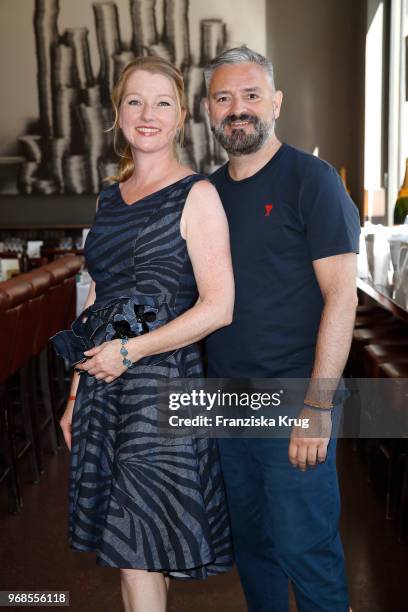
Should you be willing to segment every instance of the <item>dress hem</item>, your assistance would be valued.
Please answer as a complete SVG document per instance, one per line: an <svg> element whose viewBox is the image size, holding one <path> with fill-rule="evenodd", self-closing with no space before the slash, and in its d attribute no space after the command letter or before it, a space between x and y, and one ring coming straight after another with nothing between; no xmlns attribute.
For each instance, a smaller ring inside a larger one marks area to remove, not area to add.
<svg viewBox="0 0 408 612"><path fill-rule="evenodd" d="M190 567L180 568L147 567L141 564L136 567L134 566L124 566L114 565L102 559L99 549L90 547L82 547L76 546L71 543L69 545L71 549L76 552L87 552L96 554L96 564L101 566L110 567L117 569L134 569L143 570L151 572L161 572L173 579L188 580L204 580L212 576L218 575L230 571L233 566L233 561L218 570L209 570L208 566L217 561L213 556L210 560L204 562L200 565L195 565ZM173 573L181 574L184 572L194 572L195 569L199 574L201 572L207 574L200 576L189 575L181 576L173 575Z"/></svg>

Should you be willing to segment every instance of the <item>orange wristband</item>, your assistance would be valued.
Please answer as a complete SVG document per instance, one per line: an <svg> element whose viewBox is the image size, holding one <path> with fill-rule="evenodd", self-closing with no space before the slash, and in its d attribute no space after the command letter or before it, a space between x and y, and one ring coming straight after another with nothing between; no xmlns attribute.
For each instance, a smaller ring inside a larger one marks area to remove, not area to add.
<svg viewBox="0 0 408 612"><path fill-rule="evenodd" d="M328 410L333 408L334 407L332 403L330 402L320 402L316 401L316 402L308 400L309 399L304 399L304 404L310 407L315 408L322 410Z"/></svg>
<svg viewBox="0 0 408 612"><path fill-rule="evenodd" d="M76 399L76 395L74 396L75 395L70 395L68 398L68 400L74 400Z"/></svg>

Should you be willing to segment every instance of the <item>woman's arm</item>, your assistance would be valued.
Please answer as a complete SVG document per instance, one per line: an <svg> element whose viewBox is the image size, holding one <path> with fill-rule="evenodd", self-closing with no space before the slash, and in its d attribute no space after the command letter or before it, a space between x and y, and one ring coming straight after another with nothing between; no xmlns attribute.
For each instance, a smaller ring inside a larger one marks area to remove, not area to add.
<svg viewBox="0 0 408 612"><path fill-rule="evenodd" d="M95 302L96 296L95 281L91 281L90 287L87 298L84 305L83 310L85 310L89 306ZM70 391L69 396L75 397L79 383L79 379L80 375L74 369L73 375L71 381ZM99 195L96 201L96 211L98 210L99 202Z"/></svg>
<svg viewBox="0 0 408 612"><path fill-rule="evenodd" d="M79 383L80 374L75 371L74 370L71 382L70 391L69 395L73 397L77 395L76 394ZM95 288L95 282L92 280L89 291L83 310L95 302L96 297Z"/></svg>
<svg viewBox="0 0 408 612"><path fill-rule="evenodd" d="M79 384L80 374L74 371L72 376L69 395L64 412L59 422L66 443L69 450L71 451L71 438L72 416L75 400L70 397L75 398ZM86 302L84 308L85 308L95 302L95 283L92 281Z"/></svg>
<svg viewBox="0 0 408 612"><path fill-rule="evenodd" d="M130 358L136 361L142 357L176 349L198 341L217 329L231 323L232 319L234 299L234 284L230 252L228 224L222 205L215 187L207 181L202 181L193 186L187 199L180 227L183 238L185 238L199 293L199 298L195 305L184 313L162 327L148 334L131 339L128 345Z"/></svg>
<svg viewBox="0 0 408 612"><path fill-rule="evenodd" d="M69 450L71 450L71 437L72 417L75 399L70 399L68 399L63 415L60 420L60 425L64 438ZM80 375L75 370L72 376L69 395L69 397L76 398ZM91 280L91 283L87 298L85 302L84 309L94 303L96 298L95 286L95 282ZM98 210L99 198L98 196L96 203L96 208Z"/></svg>
<svg viewBox="0 0 408 612"><path fill-rule="evenodd" d="M221 202L215 187L206 181L200 181L192 187L186 202L179 229L186 241L199 293L199 298L194 306L175 319L148 334L129 339L126 347L129 353L128 358L135 362L146 356L169 351L188 345L201 339L217 329L230 323L232 318L234 299L234 283L230 251L228 224ZM96 377L110 382L124 371L119 351L121 344L120 340L114 340L102 344L84 353L88 358L87 362L75 365L79 369L87 371Z"/></svg>

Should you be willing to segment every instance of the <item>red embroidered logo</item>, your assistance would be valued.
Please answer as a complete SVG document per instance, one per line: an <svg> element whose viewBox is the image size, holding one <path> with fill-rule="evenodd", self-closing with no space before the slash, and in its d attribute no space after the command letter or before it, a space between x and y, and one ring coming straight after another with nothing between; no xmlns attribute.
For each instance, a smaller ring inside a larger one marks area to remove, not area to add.
<svg viewBox="0 0 408 612"><path fill-rule="evenodd" d="M270 214L273 208L273 204L269 203L264 205L265 211L265 216L270 216Z"/></svg>

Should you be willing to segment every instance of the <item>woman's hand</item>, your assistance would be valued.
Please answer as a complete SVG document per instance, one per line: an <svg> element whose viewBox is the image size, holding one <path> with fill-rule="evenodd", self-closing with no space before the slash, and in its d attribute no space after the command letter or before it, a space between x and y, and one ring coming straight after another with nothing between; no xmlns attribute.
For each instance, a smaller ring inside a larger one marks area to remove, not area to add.
<svg viewBox="0 0 408 612"><path fill-rule="evenodd" d="M72 417L75 400L68 400L64 413L59 422L63 433L64 439L68 448L71 452L71 440L72 432L71 434L72 424Z"/></svg>
<svg viewBox="0 0 408 612"><path fill-rule="evenodd" d="M110 340L84 352L84 354L87 358L86 362L80 363L75 366L76 370L82 370L93 376L99 380L103 380L109 383L122 375L127 368L122 364L123 357L120 353L122 344L120 339Z"/></svg>

